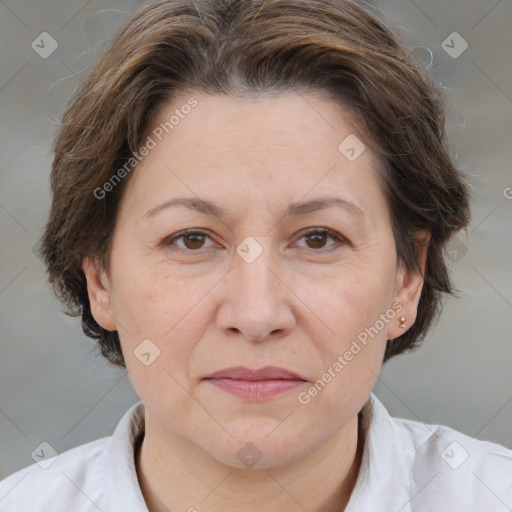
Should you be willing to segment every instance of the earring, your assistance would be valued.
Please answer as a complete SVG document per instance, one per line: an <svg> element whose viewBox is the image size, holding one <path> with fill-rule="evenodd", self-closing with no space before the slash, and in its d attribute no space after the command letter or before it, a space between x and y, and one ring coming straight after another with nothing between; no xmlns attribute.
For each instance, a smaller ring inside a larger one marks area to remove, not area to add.
<svg viewBox="0 0 512 512"><path fill-rule="evenodd" d="M405 328L406 326L405 324L406 318L402 316L403 317L400 317L399 321L401 322L400 325L401 328Z"/></svg>

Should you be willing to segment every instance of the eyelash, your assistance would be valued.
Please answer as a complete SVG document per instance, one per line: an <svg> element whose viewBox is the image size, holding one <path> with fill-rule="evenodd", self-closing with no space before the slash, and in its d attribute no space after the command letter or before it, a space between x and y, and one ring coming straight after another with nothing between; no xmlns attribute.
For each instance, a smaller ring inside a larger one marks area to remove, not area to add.
<svg viewBox="0 0 512 512"><path fill-rule="evenodd" d="M334 240L341 245L349 245L346 239L331 229L325 228L312 228L301 235L299 240L305 237L318 234L322 235L326 235ZM165 247L170 247L177 240L185 238L189 236L197 235L204 236L211 238L206 232L199 230L184 230L163 240L161 245ZM316 253L327 252L333 249L336 244L334 244L326 249L318 249L318 250L306 248L301 248L303 249L310 250ZM171 249L174 250L179 250L192 253L198 253L203 249L197 249L195 250L178 247L178 249Z"/></svg>

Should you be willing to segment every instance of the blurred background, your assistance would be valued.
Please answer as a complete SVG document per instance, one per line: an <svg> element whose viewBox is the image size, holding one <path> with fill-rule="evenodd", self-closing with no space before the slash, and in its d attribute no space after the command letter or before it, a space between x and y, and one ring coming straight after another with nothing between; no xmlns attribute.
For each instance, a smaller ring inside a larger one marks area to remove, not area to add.
<svg viewBox="0 0 512 512"><path fill-rule="evenodd" d="M59 452L112 433L123 413L138 400L124 369L114 369L93 353L94 342L81 333L80 320L65 316L46 283L45 269L34 252L49 210L50 145L70 95L99 56L105 44L142 2L131 0L43 0L0 0L0 266L0 479L32 463L31 453L45 440ZM473 188L473 220L469 229L452 241L449 252L454 279L462 298L446 300L443 317L427 338L421 350L387 362L374 390L392 415L429 423L446 424L471 436L512 447L512 60L512 2L508 0L384 0L364 3L388 22L414 49L449 95L448 129L453 157L459 168L470 174L469 180Z"/></svg>

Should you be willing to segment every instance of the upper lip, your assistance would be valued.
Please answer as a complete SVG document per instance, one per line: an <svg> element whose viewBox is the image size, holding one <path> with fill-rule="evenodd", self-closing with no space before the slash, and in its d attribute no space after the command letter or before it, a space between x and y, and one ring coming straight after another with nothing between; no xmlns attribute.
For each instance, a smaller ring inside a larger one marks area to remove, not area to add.
<svg viewBox="0 0 512 512"><path fill-rule="evenodd" d="M216 379L225 378L239 380L256 381L280 379L287 380L307 380L297 373L283 368L273 366L269 366L258 369L252 369L240 366L221 369L206 377L208 379Z"/></svg>

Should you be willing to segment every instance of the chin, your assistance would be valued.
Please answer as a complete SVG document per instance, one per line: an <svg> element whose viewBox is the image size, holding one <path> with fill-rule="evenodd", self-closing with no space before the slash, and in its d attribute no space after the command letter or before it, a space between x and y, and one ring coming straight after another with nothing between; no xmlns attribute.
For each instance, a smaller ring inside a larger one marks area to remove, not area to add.
<svg viewBox="0 0 512 512"><path fill-rule="evenodd" d="M266 421L262 428L262 422L251 422L252 429L248 424L242 433L235 434L229 427L225 428L231 433L232 437L225 432L220 443L210 442L204 449L208 448L210 455L226 465L236 468L259 469L268 469L286 466L313 451L315 447L310 444L304 446L304 436L292 433L284 429L279 433L275 422ZM218 449L210 450L215 445Z"/></svg>

